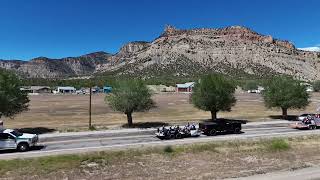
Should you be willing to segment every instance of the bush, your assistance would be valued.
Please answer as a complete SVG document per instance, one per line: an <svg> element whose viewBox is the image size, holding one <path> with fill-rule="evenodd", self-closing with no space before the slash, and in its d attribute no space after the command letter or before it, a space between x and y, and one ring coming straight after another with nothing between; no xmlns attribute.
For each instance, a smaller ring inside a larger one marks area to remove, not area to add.
<svg viewBox="0 0 320 180"><path fill-rule="evenodd" d="M274 139L269 143L267 145L267 149L271 151L284 151L290 149L290 145L289 144L286 140L282 139Z"/></svg>
<svg viewBox="0 0 320 180"><path fill-rule="evenodd" d="M173 153L174 151L174 149L170 146L166 146L163 151L166 153Z"/></svg>

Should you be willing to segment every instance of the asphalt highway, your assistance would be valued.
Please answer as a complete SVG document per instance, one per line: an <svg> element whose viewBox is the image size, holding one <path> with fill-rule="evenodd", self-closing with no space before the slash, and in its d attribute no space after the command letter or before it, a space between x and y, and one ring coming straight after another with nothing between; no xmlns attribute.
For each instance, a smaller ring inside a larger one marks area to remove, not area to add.
<svg viewBox="0 0 320 180"><path fill-rule="evenodd" d="M289 128L287 122L280 122L282 123L264 124L249 124L243 125L242 134L222 134L215 136L208 136L202 135L197 137L173 140L160 140L154 136L155 130L153 129L145 130L110 132L100 132L88 134L84 133L79 133L54 136L40 135L40 139L39 146L32 151L21 153L13 151L4 151L0 152L0 159L5 159L24 158L46 156L50 155L67 154L84 153L94 151L109 150L153 146L184 144L203 142L220 141L231 140L273 137L290 136L298 136L306 134L320 134L320 129L316 130L298 130Z"/></svg>

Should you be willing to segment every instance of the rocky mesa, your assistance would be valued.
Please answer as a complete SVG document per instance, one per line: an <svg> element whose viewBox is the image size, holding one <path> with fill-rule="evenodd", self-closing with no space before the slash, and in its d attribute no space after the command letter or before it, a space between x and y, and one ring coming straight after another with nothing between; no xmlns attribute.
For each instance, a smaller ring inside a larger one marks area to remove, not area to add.
<svg viewBox="0 0 320 180"><path fill-rule="evenodd" d="M100 52L74 58L66 58L55 60L44 58L37 58L27 62L23 61L0 61L0 68L12 69L26 77L40 77L45 78L90 75L97 73L106 73L121 76L121 75L136 76L147 78L161 76L192 76L210 72L216 72L235 76L250 75L263 76L273 74L285 74L294 76L299 79L306 80L311 80L320 79L320 53L299 50L290 42L276 39L269 35L262 35L245 27L239 26L234 26L223 28L208 28L184 30L177 29L171 26L167 26L164 32L157 38L151 42L138 41L129 43L123 46L117 54L112 55L104 52Z"/></svg>

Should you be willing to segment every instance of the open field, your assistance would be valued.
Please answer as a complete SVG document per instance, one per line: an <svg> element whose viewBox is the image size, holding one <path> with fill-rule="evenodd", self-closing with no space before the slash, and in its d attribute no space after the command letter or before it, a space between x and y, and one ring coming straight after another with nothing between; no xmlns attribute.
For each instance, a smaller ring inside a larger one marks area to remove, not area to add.
<svg viewBox="0 0 320 180"><path fill-rule="evenodd" d="M12 120L9 119L5 120L5 126L13 128L38 127L43 127L57 129L63 131L69 131L85 129L88 123L88 102L89 96L85 95L40 95L36 96L31 96L30 111L21 114L17 116ZM133 114L134 122L154 122L181 123L188 121L195 122L204 119L210 118L210 113L199 110L193 107L189 102L189 95L187 94L165 93L167 94L155 94L153 97L158 106L149 112ZM261 95L257 94L239 93L236 94L238 101L232 112L220 112L217 117L233 118L238 119L244 119L252 121L263 121L271 118L268 116L276 116L282 113L280 110L269 110L265 108ZM105 94L93 95L93 107L92 117L93 125L99 128L116 128L126 123L126 115L113 111L104 101ZM297 115L303 112L315 112L316 108L320 105L320 93L314 93L311 99L312 103L304 110L289 110L289 114Z"/></svg>
<svg viewBox="0 0 320 180"><path fill-rule="evenodd" d="M118 150L76 155L66 155L27 159L0 161L0 178L13 179L209 179L238 177L277 171L282 170L294 170L311 166L315 167L320 164L320 157L318 151L320 147L319 136L301 136L297 138L284 138L237 141L228 141L203 144L199 143L197 144L161 147L154 147L125 150Z"/></svg>

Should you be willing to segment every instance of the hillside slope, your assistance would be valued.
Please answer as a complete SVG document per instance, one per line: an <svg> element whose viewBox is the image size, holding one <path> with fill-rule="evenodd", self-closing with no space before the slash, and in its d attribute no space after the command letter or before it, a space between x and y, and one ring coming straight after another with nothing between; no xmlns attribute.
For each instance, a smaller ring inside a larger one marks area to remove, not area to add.
<svg viewBox="0 0 320 180"><path fill-rule="evenodd" d="M125 57L117 55L114 55L112 63L104 64L99 71L112 71L118 74L130 74L147 77L165 74L177 76L190 76L207 72L217 72L237 76L245 74L252 74L260 76L274 74L286 74L294 76L301 79L310 80L319 79L320 75L320 53L314 52L309 52L296 49L293 44L287 41L277 40L270 36L261 35L245 27L235 26L219 29L203 29L179 30L169 26L160 37L149 43L144 45L144 48L138 49L134 52L129 54Z"/></svg>
<svg viewBox="0 0 320 180"><path fill-rule="evenodd" d="M65 58L57 60L53 60L45 58L37 58L28 62L20 61L0 61L0 67L14 70L26 77L39 77L46 78L79 76L105 73L114 75L139 76L145 78L161 76L192 76L210 72L217 72L234 76L250 75L263 76L274 74L288 74L304 80L311 80L320 79L320 52L310 52L296 49L291 42L275 39L271 36L267 36L259 34L245 27L237 26L215 29L201 29L181 30L168 26L162 34L152 42L148 42L138 41L129 43L123 46L117 54L113 55L104 52L100 52L74 58Z"/></svg>

